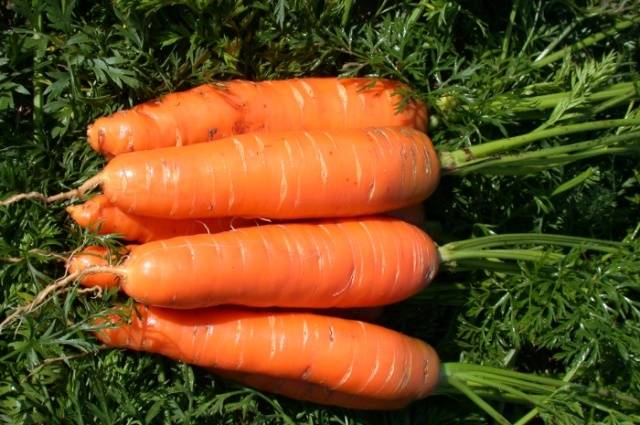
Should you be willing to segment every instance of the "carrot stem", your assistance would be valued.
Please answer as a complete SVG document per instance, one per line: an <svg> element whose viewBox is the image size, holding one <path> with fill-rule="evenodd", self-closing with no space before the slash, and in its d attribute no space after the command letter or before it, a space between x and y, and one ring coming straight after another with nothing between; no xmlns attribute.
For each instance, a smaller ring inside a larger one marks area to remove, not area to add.
<svg viewBox="0 0 640 425"><path fill-rule="evenodd" d="M478 249L483 249L496 246L500 246L516 244L543 244L570 247L584 247L609 253L613 253L617 252L625 246L620 242L564 235L525 233L513 233L515 234L493 235L472 238L467 240L451 242L442 247L450 251L455 251L473 248Z"/></svg>
<svg viewBox="0 0 640 425"><path fill-rule="evenodd" d="M447 383L465 395L479 407L495 420L499 423L503 425L512 425L509 421L491 406L469 387L464 383L453 376L448 376Z"/></svg>
<svg viewBox="0 0 640 425"><path fill-rule="evenodd" d="M553 108L561 101L567 99L572 95L571 91L529 97L525 98L517 104L509 106L513 112L519 113L537 110L544 110ZM590 102L604 101L622 96L629 98L639 95L639 91L636 82L626 82L613 85L603 90L593 93L585 98ZM498 98L491 103L497 107L502 106L505 101Z"/></svg>
<svg viewBox="0 0 640 425"><path fill-rule="evenodd" d="M596 33L558 51L543 58L540 58L535 61L531 65L533 69L538 69L543 67L563 58L569 53L576 50L588 47L616 34L621 31L626 29L640 22L640 16L634 19L621 21L617 23L612 27L606 30Z"/></svg>
<svg viewBox="0 0 640 425"><path fill-rule="evenodd" d="M625 243L588 238L561 235L545 234L517 233L515 234L495 235L473 238L467 240L452 242L438 248L439 255L442 262L453 268L471 268L476 269L480 268L510 273L515 271L512 264L505 264L495 260L507 260L541 262L552 264L565 258L565 254L532 248L526 249L505 249L504 246L517 245L554 246L572 248L579 248L597 251L609 254L618 252L625 247ZM493 247L502 247L497 249Z"/></svg>
<svg viewBox="0 0 640 425"><path fill-rule="evenodd" d="M43 54L44 50L37 46L34 51L33 66L33 113L32 111L34 129L33 134L34 141L40 144L44 138L44 120L43 113L44 97L42 85L43 75L41 69ZM35 10L39 10L36 16L33 28L33 39L37 45L42 38L43 24L43 13L38 1L32 0L32 6Z"/></svg>
<svg viewBox="0 0 640 425"><path fill-rule="evenodd" d="M522 135L500 139L453 151L448 151L440 152L441 165L444 171L450 174L455 172L461 168L469 165L478 160L515 149L519 147L525 146L537 141L549 138L565 136L577 133L608 129L614 127L618 127L640 125L640 119L612 119L576 124L566 125L542 130L534 131Z"/></svg>
<svg viewBox="0 0 640 425"><path fill-rule="evenodd" d="M518 153L500 156L475 159L460 163L456 168L446 170L445 174L458 175L465 175L472 172L478 172L494 174L502 174L519 175L568 164L579 160L607 154L621 154L637 152L640 148L637 142L640 138L640 131L635 131L586 141L540 149L528 152ZM627 145L626 142L636 142ZM619 144L622 146L614 146Z"/></svg>
<svg viewBox="0 0 640 425"><path fill-rule="evenodd" d="M513 28L516 18L518 9L520 4L520 0L514 1L510 14L509 21L505 33L503 40L501 58L503 61L507 58L509 47L511 37Z"/></svg>
<svg viewBox="0 0 640 425"><path fill-rule="evenodd" d="M439 252L443 262L455 264L458 260L485 258L530 261L548 260L553 263L562 259L564 255L550 252L529 250L524 249L522 250L514 249L508 250L504 249L464 250L453 252L440 248Z"/></svg>
<svg viewBox="0 0 640 425"><path fill-rule="evenodd" d="M563 379L552 378L500 368L474 364L452 363L445 363L441 365L440 387L444 389L439 392L446 392L446 386L449 385L467 396L489 414L490 410L484 409L485 401L481 398L480 393L493 399L525 403L542 409L557 392L570 390L579 394L577 398L586 405L603 412L610 413L611 409L604 404L602 400L607 399L628 404L634 406L640 405L640 401L631 395L622 393L612 392L605 389L586 387L582 385L568 382L573 374L571 370ZM525 423L537 414L539 410L535 409L516 422L521 424Z"/></svg>

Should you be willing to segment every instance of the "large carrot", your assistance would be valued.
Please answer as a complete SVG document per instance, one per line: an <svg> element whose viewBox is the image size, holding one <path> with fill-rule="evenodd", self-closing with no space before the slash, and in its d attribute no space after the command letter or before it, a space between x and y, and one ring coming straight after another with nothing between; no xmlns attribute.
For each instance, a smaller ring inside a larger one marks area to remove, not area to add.
<svg viewBox="0 0 640 425"><path fill-rule="evenodd" d="M82 204L67 207L67 210L74 221L83 227L101 234L118 234L125 240L129 241L146 242L170 238L178 236L205 233L216 233L242 227L259 225L267 222L263 220L226 217L176 220L153 217L146 217L124 212L114 205L103 195L97 195Z"/></svg>
<svg viewBox="0 0 640 425"><path fill-rule="evenodd" d="M314 401L335 404L344 402L347 407L378 409L400 408L412 401L428 396L438 384L440 361L434 349L421 341L372 324L300 312L245 310L238 308L223 308L183 311L141 306L137 306L136 314L131 314L131 322L124 324L122 317L114 317L117 327L101 329L96 336L110 347L122 347L161 354L176 360L221 371L228 371L242 380L241 373L247 376L260 375L289 381L297 385L307 384L320 390L306 395ZM260 378L248 378L252 384ZM326 391L326 399L319 395ZM285 390L286 395L296 395Z"/></svg>
<svg viewBox="0 0 640 425"><path fill-rule="evenodd" d="M164 147L188 145L255 131L312 130L335 130L379 126L406 126L425 131L427 111L423 103L410 101L399 111L402 96L397 92L406 86L394 81L365 78L304 78L288 80L255 82L237 80L200 86L190 90L167 95L158 100L151 101L97 120L88 130L89 142L94 149L112 157L120 153Z"/></svg>
<svg viewBox="0 0 640 425"><path fill-rule="evenodd" d="M137 246L119 267L96 267L98 272L112 272L120 277L122 290L138 301L146 304L183 309L232 304L260 307L341 308L379 306L404 300L422 290L433 278L442 262L454 266L497 269L508 273L515 265L494 260L559 261L564 255L537 249L506 249L502 247L520 244L538 244L588 248L605 252L616 252L624 246L618 243L558 235L519 234L494 236L454 242L439 247L420 229L400 220L386 217L369 217L358 219L329 220L314 222L277 224L244 228L217 234L188 236L153 242ZM91 268L83 270L86 275L92 272Z"/></svg>
<svg viewBox="0 0 640 425"><path fill-rule="evenodd" d="M107 164L102 172L85 183L79 190L47 199L53 200L76 195L99 184L110 201L124 211L135 214L176 219L238 216L276 219L351 216L383 212L419 203L435 189L439 179L439 162L430 140L424 133L408 128L372 128L336 131L292 132L241 135L209 144L200 144L178 148L166 148L120 155Z"/></svg>
<svg viewBox="0 0 640 425"><path fill-rule="evenodd" d="M437 248L430 238L419 229L401 220L381 217L369 217L358 220L350 219L304 223L271 224L259 227L249 227L221 233L186 236L139 245L126 258L123 264L111 269L120 277L122 290L138 301L146 304L184 309L226 304L237 304L250 306L309 307L315 308L380 306L400 301L423 289L437 272L439 261Z"/></svg>
<svg viewBox="0 0 640 425"><path fill-rule="evenodd" d="M575 391L581 394L583 407L608 413L607 405L615 402L629 405L630 395L612 392L598 386L587 387L551 377L522 373L507 369L464 363L441 363L436 351L424 342L372 324L301 312L246 310L234 307L181 311L136 305L135 315L129 310L116 310L108 320L116 327L104 327L97 332L97 337L107 345L160 354L176 360L207 368L223 376L265 390L308 401L351 408L375 410L399 409L440 389L445 394L459 392L467 396L498 423L508 425L509 421L481 397L485 395L503 402L536 406L536 400L547 400L562 391ZM125 323L127 316L131 316L131 323ZM102 319L103 326L110 326Z"/></svg>
<svg viewBox="0 0 640 425"><path fill-rule="evenodd" d="M80 274L84 270L90 268L103 267L107 267L115 262L115 257L110 250L102 246L91 245L72 255L66 260L66 266L69 273L74 274ZM330 315L347 319L360 320L370 322L375 322L382 316L384 309L383 305L378 307L348 308L314 309L317 313ZM92 288L98 287L104 289L115 287L119 285L119 279L117 275L113 273L90 273L92 274L82 275L79 279L80 283L84 286ZM119 255L125 255L135 249L138 245L128 245L119 250ZM300 309L300 311L309 311L309 309Z"/></svg>
<svg viewBox="0 0 640 425"><path fill-rule="evenodd" d="M459 150L436 153L428 137L417 130L406 128L373 128L336 131L292 132L241 135L216 142L177 148L167 148L121 155L109 163L101 173L88 180L77 189L51 196L35 192L17 194L0 201L0 206L6 206L24 199L38 199L49 202L77 197L101 184L106 195L121 209L140 215L178 218L238 216L283 219L331 216L352 216L384 212L418 203L432 193L438 183L441 166L447 174L465 174L471 172L492 172L506 174L522 174L567 164L584 158L611 153L631 152L639 132L627 132L593 140L511 154L504 154L542 139L640 123L640 120L624 119L565 125L486 143Z"/></svg>

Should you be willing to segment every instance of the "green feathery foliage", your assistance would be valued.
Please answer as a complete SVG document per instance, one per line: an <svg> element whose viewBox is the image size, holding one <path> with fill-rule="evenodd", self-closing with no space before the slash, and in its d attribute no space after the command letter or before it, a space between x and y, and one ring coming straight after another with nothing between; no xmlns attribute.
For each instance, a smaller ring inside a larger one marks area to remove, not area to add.
<svg viewBox="0 0 640 425"><path fill-rule="evenodd" d="M0 199L19 192L55 193L75 187L102 167L103 160L86 145L85 127L96 118L173 91L216 80L239 78L259 80L301 76L366 75L393 78L410 84L410 94L429 103L431 137L442 152L521 135L534 138L543 131L568 125L614 119L637 119L640 88L638 75L640 8L636 1L573 0L560 2L505 0L356 1L350 0L135 1L11 0L0 8ZM632 423L639 420L633 395L640 393L640 299L638 225L640 201L637 124L544 138L516 151L523 154L594 140L580 161L565 164L558 155L554 167L523 176L494 174L515 152L494 153L486 159L487 172L445 176L436 194L427 201L427 229L440 244L470 237L513 232L545 232L626 241L626 248L609 255L573 248L557 263L484 263L481 271L461 267L443 271L433 286L409 301L387 308L380 323L432 343L445 361L493 365L567 381L576 386L532 398L530 406L510 403L507 397L478 388L478 393L501 415L518 425L539 419L546 423ZM214 377L197 368L145 354L103 349L92 336L91 319L123 297L113 291L84 292L75 283L59 290L37 309L25 313L0 333L0 423L72 423L387 424L486 424L494 420L464 396L445 391L398 412L369 413L317 406L259 392ZM0 208L0 318L4 318L65 272L63 259L81 246L98 244L114 248L122 243L115 237L93 235L72 225L61 204L49 205L28 201ZM607 139L624 134L630 135L626 141L605 146ZM536 168L550 159L531 157L528 166ZM590 397L600 397L602 404L594 407ZM537 245L526 249L552 251Z"/></svg>

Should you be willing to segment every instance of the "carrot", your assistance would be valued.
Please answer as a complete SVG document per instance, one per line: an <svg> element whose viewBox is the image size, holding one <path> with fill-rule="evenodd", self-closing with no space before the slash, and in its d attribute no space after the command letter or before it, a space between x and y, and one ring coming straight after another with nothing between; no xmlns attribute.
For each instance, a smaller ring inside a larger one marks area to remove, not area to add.
<svg viewBox="0 0 640 425"><path fill-rule="evenodd" d="M103 195L97 195L82 204L67 207L68 212L74 221L84 228L103 234L119 234L124 240L142 242L172 238L177 236L204 233L216 233L242 227L259 225L267 222L263 220L236 218L231 217L176 220L141 216L126 213L115 206Z"/></svg>
<svg viewBox="0 0 640 425"><path fill-rule="evenodd" d="M238 80L204 85L182 92L174 93L98 120L88 128L88 141L94 149L108 156L113 156L127 152L199 143L245 133L259 131L268 132L290 130L334 130L380 126L407 126L426 131L427 110L424 104L412 100L398 113L401 97L396 91L407 88L402 84L394 81L365 78L304 78L288 80L255 82Z"/></svg>
<svg viewBox="0 0 640 425"><path fill-rule="evenodd" d="M70 206L66 208L72 219L82 227L101 234L117 234L125 240L145 243L151 241L171 238L178 236L207 233L217 233L241 227L264 225L273 222L257 219L231 218L227 217L219 218L188 219L178 220L139 216L124 212L114 205L103 195L96 195L84 203ZM385 213L420 227L424 221L424 207L421 203L412 206Z"/></svg>
<svg viewBox="0 0 640 425"><path fill-rule="evenodd" d="M74 274L82 272L83 270L98 267L107 267L114 264L117 260L115 255L107 248L102 246L92 245L85 248L81 251L74 254L69 257L66 263L66 268L69 273ZM83 286L90 287L110 288L118 286L120 281L119 276L113 273L89 273L80 277L79 281ZM138 246L136 245L127 245L126 247L122 247L119 252L120 255L126 255Z"/></svg>
<svg viewBox="0 0 640 425"><path fill-rule="evenodd" d="M199 366L251 376L256 374L301 384L307 383L330 394L336 391L340 396L325 399L332 404L338 404L350 395L362 399L357 408L379 409L398 408L429 395L438 384L440 362L435 350L424 342L372 324L307 313L296 313L277 311L246 310L235 307L182 311L138 305L128 325L120 315L110 317L117 327L100 329L96 336L109 347L120 347L160 354L176 360Z"/></svg>
<svg viewBox="0 0 640 425"><path fill-rule="evenodd" d="M124 211L140 215L178 219L201 217L226 217L235 216L285 219L365 215L387 211L419 203L431 194L439 180L439 162L430 140L424 133L408 128L372 128L336 131L292 132L241 135L211 144L200 144L178 148L166 148L120 155L107 164L101 173L84 183L79 189L51 197L47 201L77 196L100 184L109 200ZM4 204L17 201L16 196Z"/></svg>
<svg viewBox="0 0 640 425"><path fill-rule="evenodd" d="M113 256L106 247L98 246L88 246L83 250L71 256L67 261L67 270L71 273L78 273L80 276L79 281L83 286L90 287L111 288L119 285L119 275L111 273L80 274L84 269L107 266L114 263ZM373 322L379 319L382 315L384 310L382 306L376 307L368 307L348 309L349 308L338 308L315 310L321 313L346 319L359 320ZM120 250L120 255L125 255L137 247L137 245L128 245Z"/></svg>
<svg viewBox="0 0 640 425"><path fill-rule="evenodd" d="M326 386L310 383L300 379L289 379L276 377L268 374L261 374L224 370L209 368L211 372L226 379L236 381L246 386L260 390L286 396L293 399L307 401L319 404L363 410L392 410L404 408L414 400L408 399L395 399L383 400L371 397L359 396L327 388Z"/></svg>
<svg viewBox="0 0 640 425"><path fill-rule="evenodd" d="M186 236L138 245L121 265L111 269L120 277L121 289L134 299L145 304L183 309L229 304L263 307L269 306L315 308L380 306L404 300L423 289L436 274L440 261L437 248L431 239L419 229L401 220L382 217L359 218L303 223L272 224L259 227L249 227L221 233Z"/></svg>

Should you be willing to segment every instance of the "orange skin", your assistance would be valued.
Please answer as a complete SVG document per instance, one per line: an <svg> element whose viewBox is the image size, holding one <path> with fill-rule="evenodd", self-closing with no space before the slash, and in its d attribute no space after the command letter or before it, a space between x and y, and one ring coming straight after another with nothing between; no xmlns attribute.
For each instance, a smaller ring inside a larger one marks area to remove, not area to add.
<svg viewBox="0 0 640 425"><path fill-rule="evenodd" d="M69 273L76 273L93 266L107 266L111 264L115 256L111 255L106 247L98 246L88 246L82 251L71 256L68 260L66 266ZM119 277L111 273L97 273L85 275L79 281L83 286L92 287L110 288L118 286L119 282Z"/></svg>
<svg viewBox="0 0 640 425"><path fill-rule="evenodd" d="M323 389L328 395L315 401L366 409L400 408L412 401L426 397L433 392L438 383L440 362L435 350L424 342L373 324L308 313L279 311L247 310L234 307L183 311L138 305L136 313L131 315L131 322L127 323L119 316L111 317L117 326L105 328L97 332L97 337L108 346L126 348L160 354L178 361L234 374L241 379L241 374L255 374ZM356 405L344 399L350 396L355 396ZM292 396L301 395L293 389L287 395ZM260 383L259 377L257 381L249 379L249 383ZM306 398L319 396L310 392ZM331 396L331 392L337 392L338 396Z"/></svg>
<svg viewBox="0 0 640 425"><path fill-rule="evenodd" d="M416 130L405 128L371 128L336 131L298 132L241 135L209 144L200 144L178 148L167 148L121 155L113 159L95 179L101 183L103 191L110 201L124 211L139 215L177 219L209 217L241 217L283 219L357 216L384 212L420 203L434 191L439 181L440 171L438 157L428 136Z"/></svg>
<svg viewBox="0 0 640 425"><path fill-rule="evenodd" d="M98 246L88 246L82 251L70 257L67 263L67 268L70 273L76 273L90 267L101 266L107 266L114 263L108 259L109 253L106 247ZM326 314L347 319L358 320L373 322L377 320L382 316L384 308L380 306L378 307L368 307L351 309L345 308L341 309L337 308L320 310L322 314ZM120 279L117 275L110 273L97 273L95 274L89 274L81 277L80 282L83 286L90 287L100 287L104 289L115 287L119 285ZM121 253L123 255L138 247L136 245L129 245L122 248Z"/></svg>
<svg viewBox="0 0 640 425"><path fill-rule="evenodd" d="M103 195L97 195L82 204L67 207L68 212L73 220L80 226L102 234L118 234L126 241L146 242L170 238L178 236L205 233L217 233L241 227L258 225L267 222L263 220L236 218L212 218L176 220L151 217L145 217L126 213L115 206Z"/></svg>
<svg viewBox="0 0 640 425"><path fill-rule="evenodd" d="M97 195L82 204L70 206L66 208L72 219L80 226L101 234L117 234L125 240L144 243L156 240L167 239L178 236L208 233L217 233L242 227L263 225L272 222L258 219L230 218L213 218L177 220L140 216L126 213L115 206L103 195ZM416 205L392 211L385 214L401 219L417 226L421 226L424 221L425 212L422 204Z"/></svg>
<svg viewBox="0 0 640 425"><path fill-rule="evenodd" d="M264 391L286 396L294 399L308 401L319 404L336 406L364 410L392 410L404 408L412 401L411 399L383 400L369 397L359 396L329 389L321 385L314 384L298 379L287 379L266 375L219 370L211 368L210 371L224 378L238 382L246 386Z"/></svg>
<svg viewBox="0 0 640 425"><path fill-rule="evenodd" d="M169 94L158 100L151 101L97 120L88 129L88 140L93 149L110 157L121 153L206 142L249 132L269 132L289 130L336 130L377 126L404 126L426 131L427 113L424 103L410 101L402 111L397 112L402 96L396 92L407 87L396 81L363 78L304 78L287 80L255 82L239 80L203 85L186 91Z"/></svg>
<svg viewBox="0 0 640 425"><path fill-rule="evenodd" d="M186 236L139 245L113 272L120 275L122 290L137 301L145 304L181 309L187 309L227 304L261 307L340 308L381 306L401 301L424 289L437 273L440 260L436 245L423 231L401 220L383 217L369 217L309 223L292 223L243 228L221 233Z"/></svg>

